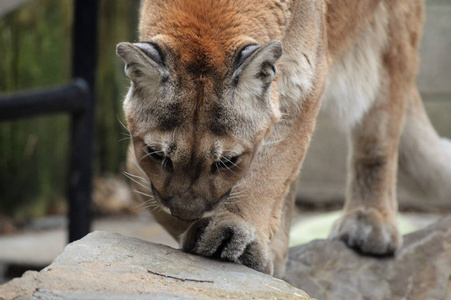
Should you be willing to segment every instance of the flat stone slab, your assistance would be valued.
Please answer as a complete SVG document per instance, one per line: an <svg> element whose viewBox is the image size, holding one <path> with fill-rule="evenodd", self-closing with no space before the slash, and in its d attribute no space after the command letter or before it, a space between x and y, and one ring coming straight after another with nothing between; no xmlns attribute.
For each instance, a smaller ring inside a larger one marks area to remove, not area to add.
<svg viewBox="0 0 451 300"><path fill-rule="evenodd" d="M358 300L369 299L373 300L436 299L451 299L451 215L424 229L405 236L403 245L395 257L377 258L360 255L347 247L340 241L317 240L302 246L291 248L285 278L289 283L306 291L310 296L325 300L329 299L338 300Z"/></svg>
<svg viewBox="0 0 451 300"><path fill-rule="evenodd" d="M0 286L0 298L11 299L147 299L205 299L218 298L241 299L310 299L307 294L283 281L240 265L207 259L165 246L151 243L139 239L106 232L94 232L80 240L69 244L53 263L40 272L28 271L21 277Z"/></svg>

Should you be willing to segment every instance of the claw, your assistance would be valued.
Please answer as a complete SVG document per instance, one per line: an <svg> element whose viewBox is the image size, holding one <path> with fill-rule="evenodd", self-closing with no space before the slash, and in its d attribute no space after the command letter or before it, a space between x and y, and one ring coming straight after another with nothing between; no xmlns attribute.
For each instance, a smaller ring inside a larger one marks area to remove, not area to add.
<svg viewBox="0 0 451 300"><path fill-rule="evenodd" d="M185 251L207 257L214 258L218 258L247 266L261 272L272 274L273 270L273 266L272 262L269 258L269 251L267 245L261 242L253 226L249 223L241 220L222 218L223 219L206 218L193 223L184 235L182 242L182 247Z"/></svg>

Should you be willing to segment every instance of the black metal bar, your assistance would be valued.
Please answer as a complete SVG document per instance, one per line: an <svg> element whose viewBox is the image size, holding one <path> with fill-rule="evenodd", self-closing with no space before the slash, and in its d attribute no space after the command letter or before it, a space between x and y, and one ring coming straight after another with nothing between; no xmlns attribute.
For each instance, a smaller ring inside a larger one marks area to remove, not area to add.
<svg viewBox="0 0 451 300"><path fill-rule="evenodd" d="M93 146L94 126L94 110L95 78L97 47L97 22L98 0L74 0L73 54L73 77L85 79L89 87L89 101L86 113L74 115L72 126L72 151L70 160L69 183L68 187L69 205L69 242L79 239L91 231L92 214L91 207Z"/></svg>
<svg viewBox="0 0 451 300"><path fill-rule="evenodd" d="M96 69L97 39L97 20L98 0L74 0L73 52L72 60L74 83L65 86L31 93L21 93L0 97L0 122L41 115L65 112L72 115L72 146L70 156L70 166L68 179L69 221L69 242L79 239L90 232L92 219L91 204L93 157L95 73Z"/></svg>
<svg viewBox="0 0 451 300"><path fill-rule="evenodd" d="M73 39L73 58L72 65L73 69L72 74L75 79L79 77L85 79L94 92L95 80L95 75L97 59L97 22L98 0L74 0L74 16Z"/></svg>
<svg viewBox="0 0 451 300"><path fill-rule="evenodd" d="M16 93L16 94L0 97L0 122L46 114L51 114L64 112L73 113L80 113L87 110L89 104L87 96L89 92L89 88L83 79L75 79L73 83L65 86L34 92Z"/></svg>

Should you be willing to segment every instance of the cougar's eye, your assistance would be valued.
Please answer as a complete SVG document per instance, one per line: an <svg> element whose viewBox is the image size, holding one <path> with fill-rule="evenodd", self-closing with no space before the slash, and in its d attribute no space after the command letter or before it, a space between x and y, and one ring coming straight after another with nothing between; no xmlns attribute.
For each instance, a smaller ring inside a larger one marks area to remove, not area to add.
<svg viewBox="0 0 451 300"><path fill-rule="evenodd" d="M239 156L222 156L220 160L213 163L212 167L212 171L213 173L218 170L231 170L236 167L238 168L237 164L236 164L239 158Z"/></svg>
<svg viewBox="0 0 451 300"><path fill-rule="evenodd" d="M169 157L164 155L164 151L155 149L150 146L147 146L148 155L150 156L156 161L161 163L161 168L163 168L171 172L173 171L173 165L172 161Z"/></svg>
<svg viewBox="0 0 451 300"><path fill-rule="evenodd" d="M150 156L156 160L161 161L165 158L164 153L165 152L161 150L157 150L149 146L147 146L148 156Z"/></svg>

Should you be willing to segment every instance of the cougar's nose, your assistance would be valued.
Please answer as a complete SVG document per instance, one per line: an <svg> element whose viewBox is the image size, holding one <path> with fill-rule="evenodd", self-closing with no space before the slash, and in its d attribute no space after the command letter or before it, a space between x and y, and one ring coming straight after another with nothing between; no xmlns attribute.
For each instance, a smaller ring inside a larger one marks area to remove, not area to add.
<svg viewBox="0 0 451 300"><path fill-rule="evenodd" d="M185 207L173 206L174 207L169 206L172 215L177 218L183 221L194 221L201 218L204 214L204 210L202 209L189 209Z"/></svg>
<svg viewBox="0 0 451 300"><path fill-rule="evenodd" d="M162 204L168 207L169 209L173 198L172 196L168 197L161 197L161 195L159 195L161 200Z"/></svg>
<svg viewBox="0 0 451 300"><path fill-rule="evenodd" d="M204 200L200 199L193 199L190 197L189 199L178 197L170 196L172 197L166 197L161 199L163 204L168 207L172 215L177 218L184 221L193 221L198 219L202 217L204 213L206 208Z"/></svg>

